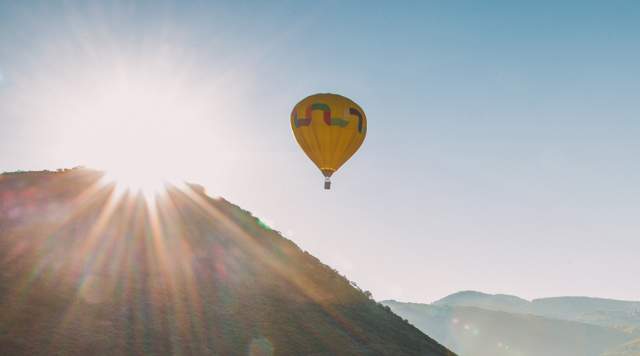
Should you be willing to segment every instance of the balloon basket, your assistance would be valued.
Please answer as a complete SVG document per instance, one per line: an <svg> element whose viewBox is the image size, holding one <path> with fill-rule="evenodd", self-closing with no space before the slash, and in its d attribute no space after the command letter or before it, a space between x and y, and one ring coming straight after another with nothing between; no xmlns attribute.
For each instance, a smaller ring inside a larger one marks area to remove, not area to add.
<svg viewBox="0 0 640 356"><path fill-rule="evenodd" d="M329 177L326 177L325 180L324 185L324 189L326 190L330 190L331 186L331 181Z"/></svg>

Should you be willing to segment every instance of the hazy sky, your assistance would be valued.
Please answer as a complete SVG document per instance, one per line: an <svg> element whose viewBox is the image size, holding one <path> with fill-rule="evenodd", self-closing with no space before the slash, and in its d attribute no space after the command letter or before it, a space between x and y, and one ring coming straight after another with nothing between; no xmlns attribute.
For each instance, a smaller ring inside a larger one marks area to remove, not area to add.
<svg viewBox="0 0 640 356"><path fill-rule="evenodd" d="M254 1L152 1L146 2L0 1L0 171L55 168L82 165L101 167L119 166L135 172L151 167L170 169L178 177L204 184L211 195L220 195L263 218L283 234L372 293L374 298L429 302L459 290L473 289L494 293L508 293L530 298L561 295L585 295L640 300L640 61L640 3L636 1ZM289 115L295 102L315 92L335 92L350 97L365 109L369 124L367 139L358 153L334 177L333 191L322 190L323 177L298 148L290 130Z"/></svg>

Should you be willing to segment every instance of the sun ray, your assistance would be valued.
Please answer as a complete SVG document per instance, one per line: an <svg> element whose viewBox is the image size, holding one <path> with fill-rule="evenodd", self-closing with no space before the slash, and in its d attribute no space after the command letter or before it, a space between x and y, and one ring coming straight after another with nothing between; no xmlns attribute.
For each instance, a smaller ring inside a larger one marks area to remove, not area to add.
<svg viewBox="0 0 640 356"><path fill-rule="evenodd" d="M334 298L331 292L319 289L314 282L298 271L289 269L277 260L272 258L264 249L257 245L256 240L246 231L213 205L206 201L206 199L197 192L188 187L178 191L186 195L192 203L205 211L210 217L213 220L222 222L225 228L229 229L231 236L239 237L245 248L253 254L275 272L281 276L303 294L320 305L328 315L329 315L340 325L351 332L355 335L362 336L360 331L353 327L349 322L334 306Z"/></svg>

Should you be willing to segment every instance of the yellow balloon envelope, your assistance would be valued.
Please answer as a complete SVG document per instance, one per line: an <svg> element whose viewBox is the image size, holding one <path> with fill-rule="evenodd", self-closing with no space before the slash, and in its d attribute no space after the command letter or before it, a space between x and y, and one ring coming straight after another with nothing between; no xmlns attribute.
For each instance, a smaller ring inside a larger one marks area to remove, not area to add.
<svg viewBox="0 0 640 356"><path fill-rule="evenodd" d="M334 94L315 94L304 99L295 106L291 114L291 126L295 137L299 145L325 176L325 189L330 189L330 177L357 151L362 144L366 135L367 127L367 122L365 114L361 107L348 98Z"/></svg>

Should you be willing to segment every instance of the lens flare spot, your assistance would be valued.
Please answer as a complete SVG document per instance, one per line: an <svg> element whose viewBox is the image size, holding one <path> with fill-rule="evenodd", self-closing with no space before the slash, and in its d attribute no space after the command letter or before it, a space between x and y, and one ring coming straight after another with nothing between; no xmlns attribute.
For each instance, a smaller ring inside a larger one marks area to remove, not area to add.
<svg viewBox="0 0 640 356"><path fill-rule="evenodd" d="M274 351L272 345L268 339L263 337L259 337L253 339L250 344L249 349L249 356L272 356Z"/></svg>

